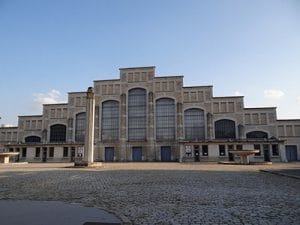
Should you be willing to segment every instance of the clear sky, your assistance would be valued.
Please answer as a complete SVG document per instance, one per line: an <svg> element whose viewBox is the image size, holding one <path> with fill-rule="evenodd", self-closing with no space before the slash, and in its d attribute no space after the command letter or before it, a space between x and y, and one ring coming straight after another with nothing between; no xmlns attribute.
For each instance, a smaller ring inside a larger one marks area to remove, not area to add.
<svg viewBox="0 0 300 225"><path fill-rule="evenodd" d="M294 0L137 0L0 0L0 110L1 124L17 125L17 115L41 114L41 103L66 102L67 92L78 91L85 91L95 80L119 78L119 67L156 66L156 75L184 75L184 85L214 85L214 96L245 95L245 107L277 106L278 118L300 118L300 0Z"/></svg>

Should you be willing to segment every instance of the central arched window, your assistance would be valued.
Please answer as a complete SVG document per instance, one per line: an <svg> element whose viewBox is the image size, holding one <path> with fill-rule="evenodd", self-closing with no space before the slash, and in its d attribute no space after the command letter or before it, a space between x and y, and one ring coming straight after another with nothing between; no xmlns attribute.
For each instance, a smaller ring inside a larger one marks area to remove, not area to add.
<svg viewBox="0 0 300 225"><path fill-rule="evenodd" d="M25 138L25 143L36 143L41 142L41 138L37 136L29 136Z"/></svg>
<svg viewBox="0 0 300 225"><path fill-rule="evenodd" d="M50 142L65 142L66 140L66 126L61 124L55 124L50 127Z"/></svg>
<svg viewBox="0 0 300 225"><path fill-rule="evenodd" d="M251 131L253 132L248 132L246 135L247 138L250 139L263 139L268 138L268 134L266 132L260 131Z"/></svg>
<svg viewBox="0 0 300 225"><path fill-rule="evenodd" d="M231 120L226 119L222 119L215 122L215 138L218 139L235 139L236 137L236 131L235 122Z"/></svg>
<svg viewBox="0 0 300 225"><path fill-rule="evenodd" d="M184 116L185 134L185 139L190 140L201 140L205 139L205 128L204 111L200 109L192 108L194 109L189 109L184 112Z"/></svg>
<svg viewBox="0 0 300 225"><path fill-rule="evenodd" d="M102 103L102 114L101 125L102 123L101 130L101 136L102 140L118 140L119 138L119 102L117 101L110 100Z"/></svg>
<svg viewBox="0 0 300 225"><path fill-rule="evenodd" d="M76 116L76 120L75 133L75 141L78 142L84 142L85 138L85 131L86 117L86 113L84 112L80 113L79 112Z"/></svg>
<svg viewBox="0 0 300 225"><path fill-rule="evenodd" d="M161 98L156 101L156 139L159 140L174 140L175 138L175 102L173 99L167 98Z"/></svg>
<svg viewBox="0 0 300 225"><path fill-rule="evenodd" d="M146 125L147 119L146 115L147 111L146 100L146 90L141 88L130 89L128 96L128 139L131 140L146 140Z"/></svg>

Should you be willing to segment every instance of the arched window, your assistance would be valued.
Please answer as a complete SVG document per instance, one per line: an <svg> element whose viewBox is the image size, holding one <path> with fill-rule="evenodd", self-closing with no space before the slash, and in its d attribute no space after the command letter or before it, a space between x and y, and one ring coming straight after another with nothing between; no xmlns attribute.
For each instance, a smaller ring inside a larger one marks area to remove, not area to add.
<svg viewBox="0 0 300 225"><path fill-rule="evenodd" d="M161 98L156 101L156 139L159 140L174 140L175 138L175 102L173 99L167 98Z"/></svg>
<svg viewBox="0 0 300 225"><path fill-rule="evenodd" d="M80 113L79 112L76 116L75 134L75 141L78 142L84 142L85 138L85 129L86 117L86 113L84 112Z"/></svg>
<svg viewBox="0 0 300 225"><path fill-rule="evenodd" d="M50 127L50 142L65 142L66 140L66 126L61 124L55 124Z"/></svg>
<svg viewBox="0 0 300 225"><path fill-rule="evenodd" d="M111 101L106 101L102 103L102 118L101 122L102 126L101 130L102 140L118 140L119 138L119 102L110 100Z"/></svg>
<svg viewBox="0 0 300 225"><path fill-rule="evenodd" d="M215 138L218 139L225 139L236 138L236 131L235 122L231 120L226 119L222 119L215 122Z"/></svg>
<svg viewBox="0 0 300 225"><path fill-rule="evenodd" d="M146 121L147 123L146 116L147 111L146 100L146 90L141 88L130 89L128 96L128 139L131 140L146 140Z"/></svg>
<svg viewBox="0 0 300 225"><path fill-rule="evenodd" d="M204 115L204 111L200 109L192 108L194 109L189 109L184 112L184 116L185 134L185 139L190 140L201 140L205 139L205 126Z"/></svg>
<svg viewBox="0 0 300 225"><path fill-rule="evenodd" d="M247 138L252 139L263 139L268 138L268 134L266 132L260 131L251 131L253 132L248 132L246 135Z"/></svg>
<svg viewBox="0 0 300 225"><path fill-rule="evenodd" d="M29 136L25 138L25 143L37 143L41 142L41 138L37 136Z"/></svg>

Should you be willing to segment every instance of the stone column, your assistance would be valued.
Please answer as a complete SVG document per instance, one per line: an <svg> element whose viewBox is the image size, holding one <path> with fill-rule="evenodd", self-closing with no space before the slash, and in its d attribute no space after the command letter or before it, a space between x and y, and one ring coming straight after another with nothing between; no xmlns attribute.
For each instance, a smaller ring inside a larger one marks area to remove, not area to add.
<svg viewBox="0 0 300 225"><path fill-rule="evenodd" d="M95 102L94 89L90 86L87 91L86 102L86 125L85 136L84 155L84 163L88 165L92 164L94 161L94 128L95 108Z"/></svg>
<svg viewBox="0 0 300 225"><path fill-rule="evenodd" d="M207 113L207 139L210 140L212 139L213 133L213 115L211 113Z"/></svg>
<svg viewBox="0 0 300 225"><path fill-rule="evenodd" d="M148 135L147 139L148 145L147 153L147 158L153 160L157 160L156 157L156 152L154 141L154 101L153 92L149 92L148 97L148 130L147 135Z"/></svg>
<svg viewBox="0 0 300 225"><path fill-rule="evenodd" d="M178 140L182 140L184 139L183 132L183 108L182 103L178 102L180 103L177 103L177 138Z"/></svg>
<svg viewBox="0 0 300 225"><path fill-rule="evenodd" d="M121 107L120 126L121 124L120 133L120 160L123 161L129 160L127 157L126 150L127 152L126 139L127 141L126 135L127 131L126 120L127 116L126 109L126 94L124 93L122 94L121 95Z"/></svg>
<svg viewBox="0 0 300 225"><path fill-rule="evenodd" d="M245 127L241 124L239 124L238 127L238 137L239 139L243 139L245 136Z"/></svg>

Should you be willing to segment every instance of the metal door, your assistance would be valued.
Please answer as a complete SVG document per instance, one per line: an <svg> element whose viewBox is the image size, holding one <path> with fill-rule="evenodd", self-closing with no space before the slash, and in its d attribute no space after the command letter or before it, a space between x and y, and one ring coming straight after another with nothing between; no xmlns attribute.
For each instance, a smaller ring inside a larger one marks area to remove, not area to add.
<svg viewBox="0 0 300 225"><path fill-rule="evenodd" d="M272 161L270 159L270 152L269 145L268 144L264 144L263 147L264 157L264 161L268 162Z"/></svg>
<svg viewBox="0 0 300 225"><path fill-rule="evenodd" d="M297 159L297 146L295 145L288 145L284 147L286 148L286 157L288 161L296 161Z"/></svg>
<svg viewBox="0 0 300 225"><path fill-rule="evenodd" d="M43 149L42 160L42 162L46 162L47 160L47 149L45 146Z"/></svg>
<svg viewBox="0 0 300 225"><path fill-rule="evenodd" d="M114 161L114 148L112 147L105 147L105 161Z"/></svg>
<svg viewBox="0 0 300 225"><path fill-rule="evenodd" d="M171 146L162 146L161 149L161 161L166 162L172 161L171 160Z"/></svg>
<svg viewBox="0 0 300 225"><path fill-rule="evenodd" d="M200 160L199 145L194 145L194 160L195 162L199 162Z"/></svg>
<svg viewBox="0 0 300 225"><path fill-rule="evenodd" d="M135 161L142 161L142 147L133 147L132 150L132 160Z"/></svg>
<svg viewBox="0 0 300 225"><path fill-rule="evenodd" d="M75 147L72 147L71 150L71 162L74 162L75 160Z"/></svg>

